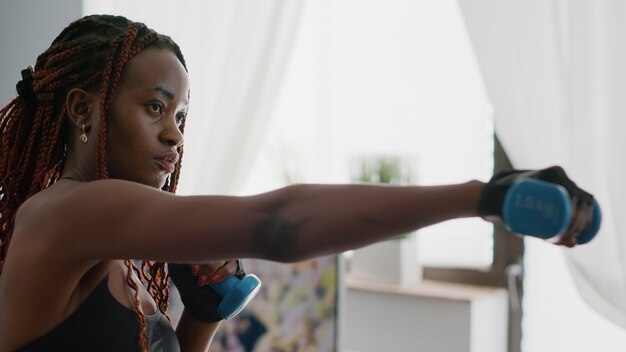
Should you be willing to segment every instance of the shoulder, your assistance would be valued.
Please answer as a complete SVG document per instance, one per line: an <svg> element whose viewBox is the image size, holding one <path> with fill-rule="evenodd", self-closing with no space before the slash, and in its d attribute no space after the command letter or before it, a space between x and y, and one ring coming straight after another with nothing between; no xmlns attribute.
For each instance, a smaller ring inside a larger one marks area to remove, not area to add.
<svg viewBox="0 0 626 352"><path fill-rule="evenodd" d="M142 194L163 193L141 184L122 180L109 179L89 182L75 182L57 183L27 199L19 208L15 216L14 229L14 235L30 237L36 236L38 241L60 236L64 236L76 231L85 231L86 229L76 229L77 224L84 224L85 216L95 216L106 213L106 209L114 207L121 202L126 201L138 193Z"/></svg>
<svg viewBox="0 0 626 352"><path fill-rule="evenodd" d="M16 215L16 223L32 224L41 222L41 220L56 221L64 223L67 218L71 218L76 215L71 212L77 208L90 207L107 204L107 200L112 199L123 199L138 193L160 193L160 192L147 186L133 182L116 179L108 179L88 182L71 182L62 184L58 183L53 185L47 189L40 192L27 199L19 208ZM27 221L37 219L39 221Z"/></svg>
<svg viewBox="0 0 626 352"><path fill-rule="evenodd" d="M79 260L104 259L123 255L126 259L138 254L137 250L151 238L165 220L160 222L154 219L166 217L161 213L167 213L178 198L172 194L134 182L115 179L107 179L88 182L66 181L57 183L30 198L22 204L16 216L12 243L20 242L33 244L47 253L53 253L57 256Z"/></svg>

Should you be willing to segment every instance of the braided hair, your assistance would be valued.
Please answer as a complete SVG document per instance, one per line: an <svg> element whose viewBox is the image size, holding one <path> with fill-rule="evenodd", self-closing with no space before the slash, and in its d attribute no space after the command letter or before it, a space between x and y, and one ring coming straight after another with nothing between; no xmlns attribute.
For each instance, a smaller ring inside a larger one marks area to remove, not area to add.
<svg viewBox="0 0 626 352"><path fill-rule="evenodd" d="M45 52L39 55L34 69L30 67L22 72L22 80L16 85L18 96L0 111L0 215L0 275L9 248L17 210L27 198L55 183L60 178L68 146L67 134L62 132L67 119L66 96L70 89L79 88L90 91L99 91L100 101L99 131L97 161L97 179L108 179L106 159L106 124L107 112L114 96L123 68L133 57L146 48L154 47L171 50L186 69L185 61L178 45L168 37L157 33L143 24L131 21L121 16L93 15L84 17L72 23L62 31ZM169 296L168 283L169 276L162 262L144 261L139 269L132 259L125 261L128 271L126 282L135 292L134 311L140 326L138 342L142 350L147 351L148 340L145 319L139 308L138 288L131 274L135 272L157 303L159 310L166 314ZM174 193L179 179L181 163L180 160L161 190ZM182 157L183 147L180 146L178 151Z"/></svg>

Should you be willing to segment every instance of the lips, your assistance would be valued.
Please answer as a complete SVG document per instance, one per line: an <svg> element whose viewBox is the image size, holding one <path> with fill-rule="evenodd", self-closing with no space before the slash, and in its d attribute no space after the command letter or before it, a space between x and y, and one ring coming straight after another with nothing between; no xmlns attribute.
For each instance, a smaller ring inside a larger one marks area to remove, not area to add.
<svg viewBox="0 0 626 352"><path fill-rule="evenodd" d="M162 169L168 173L173 173L175 170L175 166L179 159L179 154L175 152L170 152L154 158L156 162Z"/></svg>

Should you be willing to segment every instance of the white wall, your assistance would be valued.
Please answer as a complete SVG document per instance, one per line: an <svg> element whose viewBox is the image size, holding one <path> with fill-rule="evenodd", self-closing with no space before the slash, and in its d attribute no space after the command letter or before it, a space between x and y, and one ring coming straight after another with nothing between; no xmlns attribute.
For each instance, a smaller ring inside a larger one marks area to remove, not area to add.
<svg viewBox="0 0 626 352"><path fill-rule="evenodd" d="M82 16L82 0L57 0L53 1L39 0L29 0L15 1L3 0L0 4L0 46L1 50L0 71L0 104L3 106L16 96L15 85L21 79L20 72L30 64L34 66L37 56L48 48L54 38L71 22Z"/></svg>

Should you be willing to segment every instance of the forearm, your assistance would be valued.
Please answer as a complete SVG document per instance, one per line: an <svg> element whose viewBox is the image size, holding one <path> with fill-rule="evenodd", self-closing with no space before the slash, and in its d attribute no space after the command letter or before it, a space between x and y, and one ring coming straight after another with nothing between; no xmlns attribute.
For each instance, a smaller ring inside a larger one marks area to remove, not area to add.
<svg viewBox="0 0 626 352"><path fill-rule="evenodd" d="M185 309L176 329L176 332L179 342L182 351L188 351L192 352L199 351L207 351L217 330L221 322L209 323L202 322L193 318Z"/></svg>
<svg viewBox="0 0 626 352"><path fill-rule="evenodd" d="M475 216L477 203L484 183L476 181L461 184L440 186L423 186L405 187L357 185L299 185L290 187L282 197L284 206L279 206L275 216L259 227L256 246L261 250L260 256L282 261L293 261L355 248L443 221L458 218Z"/></svg>

